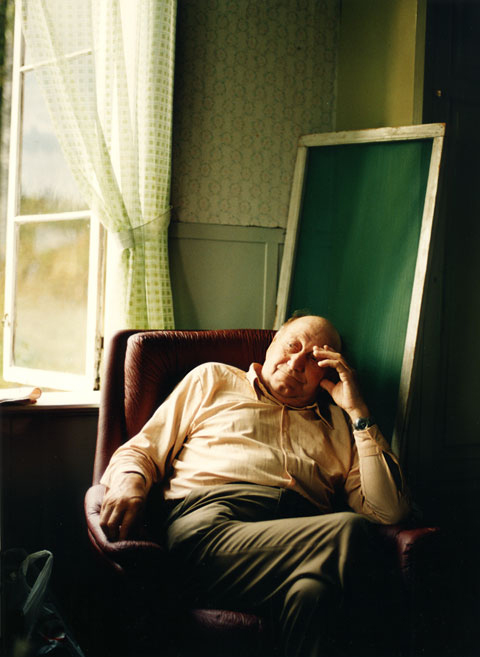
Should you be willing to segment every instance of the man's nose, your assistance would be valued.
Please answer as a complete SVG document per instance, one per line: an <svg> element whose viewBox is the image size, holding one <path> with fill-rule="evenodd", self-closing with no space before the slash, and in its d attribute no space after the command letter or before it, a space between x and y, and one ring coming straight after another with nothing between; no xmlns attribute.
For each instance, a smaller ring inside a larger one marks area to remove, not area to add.
<svg viewBox="0 0 480 657"><path fill-rule="evenodd" d="M298 352L290 355L289 363L291 368L298 371L305 369L305 354L302 352Z"/></svg>

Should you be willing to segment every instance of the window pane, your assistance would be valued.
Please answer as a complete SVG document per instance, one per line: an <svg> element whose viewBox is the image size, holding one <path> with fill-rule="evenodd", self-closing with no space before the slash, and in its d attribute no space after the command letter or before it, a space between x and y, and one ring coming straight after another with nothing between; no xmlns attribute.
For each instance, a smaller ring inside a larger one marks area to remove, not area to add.
<svg viewBox="0 0 480 657"><path fill-rule="evenodd" d="M14 348L14 360L16 366L83 374L85 367L85 342L86 336L89 245L89 219L72 221L58 221L22 224L18 229L18 274L16 294L16 312Z"/></svg>
<svg viewBox="0 0 480 657"><path fill-rule="evenodd" d="M24 76L23 129L21 170L21 189L20 214L50 213L86 209L86 204L82 199L72 175L66 162L55 134L49 114L33 72L27 72Z"/></svg>

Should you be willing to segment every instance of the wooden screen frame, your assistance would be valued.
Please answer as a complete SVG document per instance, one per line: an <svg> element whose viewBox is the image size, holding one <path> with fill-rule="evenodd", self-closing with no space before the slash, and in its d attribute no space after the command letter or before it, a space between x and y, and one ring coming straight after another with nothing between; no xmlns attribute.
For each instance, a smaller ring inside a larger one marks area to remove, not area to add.
<svg viewBox="0 0 480 657"><path fill-rule="evenodd" d="M275 322L277 330L286 319L295 265L296 248L301 225L302 203L304 194L308 151L311 147L413 140L432 140L432 148L426 190L409 311L399 386L398 399L392 439L392 444L397 451L401 451L410 400L411 386L417 348L417 341L422 312L422 305L427 277L439 175L445 128L444 124L431 124L304 135L299 140L291 193L284 250L279 281Z"/></svg>

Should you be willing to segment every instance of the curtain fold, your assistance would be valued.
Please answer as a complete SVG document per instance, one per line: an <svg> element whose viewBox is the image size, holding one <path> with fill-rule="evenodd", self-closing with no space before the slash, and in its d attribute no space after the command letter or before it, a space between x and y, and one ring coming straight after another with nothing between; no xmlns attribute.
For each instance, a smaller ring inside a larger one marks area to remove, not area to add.
<svg viewBox="0 0 480 657"><path fill-rule="evenodd" d="M124 316L116 322L118 328L173 328L174 321L168 257L171 143L176 0L24 0L22 4L22 22L27 50L27 63L32 62L67 161L87 203L122 249L119 281L124 300Z"/></svg>

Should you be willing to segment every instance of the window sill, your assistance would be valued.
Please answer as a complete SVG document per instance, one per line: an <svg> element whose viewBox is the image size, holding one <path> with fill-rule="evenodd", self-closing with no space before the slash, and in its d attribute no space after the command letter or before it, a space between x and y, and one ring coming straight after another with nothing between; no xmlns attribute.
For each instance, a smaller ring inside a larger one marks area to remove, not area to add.
<svg viewBox="0 0 480 657"><path fill-rule="evenodd" d="M0 413L4 414L13 413L28 413L54 410L67 411L71 410L73 411L90 410L98 411L100 400L100 391L89 391L57 392L44 392L41 396L35 403L25 404L20 403L18 404L13 403L6 405L0 405ZM8 389L1 389L1 396L8 397Z"/></svg>

